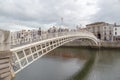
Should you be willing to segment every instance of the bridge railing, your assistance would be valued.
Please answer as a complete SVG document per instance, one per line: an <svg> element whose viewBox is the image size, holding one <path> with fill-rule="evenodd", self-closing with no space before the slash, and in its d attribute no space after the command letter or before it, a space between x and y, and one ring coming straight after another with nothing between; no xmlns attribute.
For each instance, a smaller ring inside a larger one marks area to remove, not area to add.
<svg viewBox="0 0 120 80"><path fill-rule="evenodd" d="M27 36L23 38L19 38L11 39L11 48L12 48L24 45L29 44L34 42L38 42L39 41L48 39L62 36L68 35L72 35L81 34L85 33L90 35L90 34L94 35L93 34L87 31L66 31L62 32L57 32L51 33L53 32L49 33L47 32L43 33L40 35L37 34L33 36Z"/></svg>
<svg viewBox="0 0 120 80"><path fill-rule="evenodd" d="M11 75L14 76L14 72L16 73L23 69L39 58L46 54L50 51L68 42L72 41L76 39L90 37L96 39L94 35L92 33L85 31L69 31L61 32L49 33L47 32L40 35L37 35L37 34L33 36L26 36L23 38L9 38L11 37L10 35L10 31L0 31L0 41L1 45L0 46L1 46L0 51L1 52L0 55L1 60L8 59L8 60L7 64L5 60L5 64L1 63L2 67L0 69L1 70L5 69L7 67L9 73L10 74L6 73L11 76ZM25 44L30 44L29 46ZM5 73L6 74L4 71L3 74ZM35 43L32 42L37 42ZM10 47L11 45L11 49ZM0 75L1 77L1 73ZM43 40L45 41L42 41ZM39 41L41 42L38 42ZM31 44L30 43L31 43L33 44ZM25 46L22 46L23 45Z"/></svg>
<svg viewBox="0 0 120 80"><path fill-rule="evenodd" d="M30 42L24 42L22 47L21 45L23 44L18 44L13 47L15 48L10 49L11 52L12 50L12 63L13 69L16 75L16 73L17 73L26 67L39 58L46 54L50 51L68 42L78 39L83 38L87 38L92 40L94 41L96 40L90 38L94 38L94 35L92 33L85 31L71 31L69 32L63 32L49 33L45 33L40 36L36 35L38 36L35 38L30 38L34 40L31 40L31 42L31 43L32 44L29 44ZM27 46L24 44L28 44ZM36 43L32 43L32 42L34 42ZM16 46L18 46L18 47L14 47ZM34 41L38 41L36 42Z"/></svg>

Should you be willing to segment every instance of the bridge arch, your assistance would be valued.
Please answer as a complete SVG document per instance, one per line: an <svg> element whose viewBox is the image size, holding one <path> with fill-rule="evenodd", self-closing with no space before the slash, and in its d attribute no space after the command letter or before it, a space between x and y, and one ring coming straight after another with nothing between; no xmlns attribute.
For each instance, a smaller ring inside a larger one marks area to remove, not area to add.
<svg viewBox="0 0 120 80"><path fill-rule="evenodd" d="M64 45L64 44L72 41L78 39L82 38L86 38L92 40L94 42L95 42L96 45L99 45L99 41L92 33L88 32L77 32L77 33L62 35L64 36L59 36L44 40L36 42L29 44L28 44L21 46L12 48L11 50L13 53L13 67L15 74L17 73L32 63L48 53L49 52L60 46Z"/></svg>
<svg viewBox="0 0 120 80"><path fill-rule="evenodd" d="M94 42L96 46L99 45L98 39L92 37L86 36L84 37L79 37L79 39L88 39Z"/></svg>

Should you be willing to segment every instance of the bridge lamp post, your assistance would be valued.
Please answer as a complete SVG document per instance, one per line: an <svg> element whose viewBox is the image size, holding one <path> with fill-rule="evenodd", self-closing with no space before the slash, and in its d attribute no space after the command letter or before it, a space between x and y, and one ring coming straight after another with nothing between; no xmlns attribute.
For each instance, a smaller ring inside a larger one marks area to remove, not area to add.
<svg viewBox="0 0 120 80"><path fill-rule="evenodd" d="M38 31L39 41L41 39L41 35L42 31L41 30L41 26Z"/></svg>

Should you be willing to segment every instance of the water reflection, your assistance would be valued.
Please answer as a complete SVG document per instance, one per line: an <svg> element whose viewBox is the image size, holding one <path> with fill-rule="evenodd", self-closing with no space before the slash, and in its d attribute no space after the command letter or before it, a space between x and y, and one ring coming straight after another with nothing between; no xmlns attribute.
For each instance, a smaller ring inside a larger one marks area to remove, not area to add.
<svg viewBox="0 0 120 80"><path fill-rule="evenodd" d="M24 69L16 75L16 76L15 80L65 80L72 76L73 75L81 69L86 61L90 58L91 53L91 49L82 48L78 48L74 47L76 48L59 48L51 52L47 55L46 55L35 62L31 65Z"/></svg>
<svg viewBox="0 0 120 80"><path fill-rule="evenodd" d="M107 49L102 49L101 49L99 54L98 52L98 56L97 59L98 57L97 61L94 66L86 80L120 80L120 50L115 50L111 49L113 50Z"/></svg>
<svg viewBox="0 0 120 80"><path fill-rule="evenodd" d="M65 58L71 58L69 59L73 58L76 58L82 60L88 60L90 57L91 56L90 52L91 54L90 49L80 48L72 48L74 49L70 48L59 48L55 50L54 49L51 53L50 51L50 54L47 54L53 56L57 56Z"/></svg>
<svg viewBox="0 0 120 80"><path fill-rule="evenodd" d="M31 65L24 69L16 75L16 76L15 80L65 80L67 79L76 73L82 68L84 64L90 57L93 53L97 53L96 59L95 63L90 71L90 72L85 79L86 80L120 80L120 50L110 49L101 49L98 54L98 50L91 49L85 48L66 48L62 47L64 48L59 48L51 52L47 55L46 55L35 62Z"/></svg>

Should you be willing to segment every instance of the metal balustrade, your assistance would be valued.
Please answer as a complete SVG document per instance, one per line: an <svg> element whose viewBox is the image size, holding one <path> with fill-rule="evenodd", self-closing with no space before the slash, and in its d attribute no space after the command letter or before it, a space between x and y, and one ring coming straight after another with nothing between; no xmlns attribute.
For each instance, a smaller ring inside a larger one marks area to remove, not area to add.
<svg viewBox="0 0 120 80"><path fill-rule="evenodd" d="M44 40L56 37L58 37L66 35L71 35L75 34L73 35L81 33L86 32L89 34L91 34L90 32L84 31L79 32L75 31L69 31L67 32L61 32L49 33L45 33L40 35L36 35L33 37L27 37L26 39L26 37L23 39L20 38L16 39L11 39L11 48L12 48L24 45L29 44L35 42ZM92 35L93 35L94 34L92 34Z"/></svg>
<svg viewBox="0 0 120 80"><path fill-rule="evenodd" d="M11 51L13 52L12 57L12 61L13 69L16 75L16 73L17 73L35 61L49 52L58 47L64 44L74 40L77 39L82 38L86 38L90 39L94 41L96 45L99 45L99 41L92 33L85 31L75 32L71 32L72 31L68 32L64 32L50 33L42 34L41 36L35 35L37 36L36 39L30 38L29 41L18 42L13 44L11 44L11 48L12 46ZM16 41L20 41L19 39L17 40L12 40L12 43Z"/></svg>

